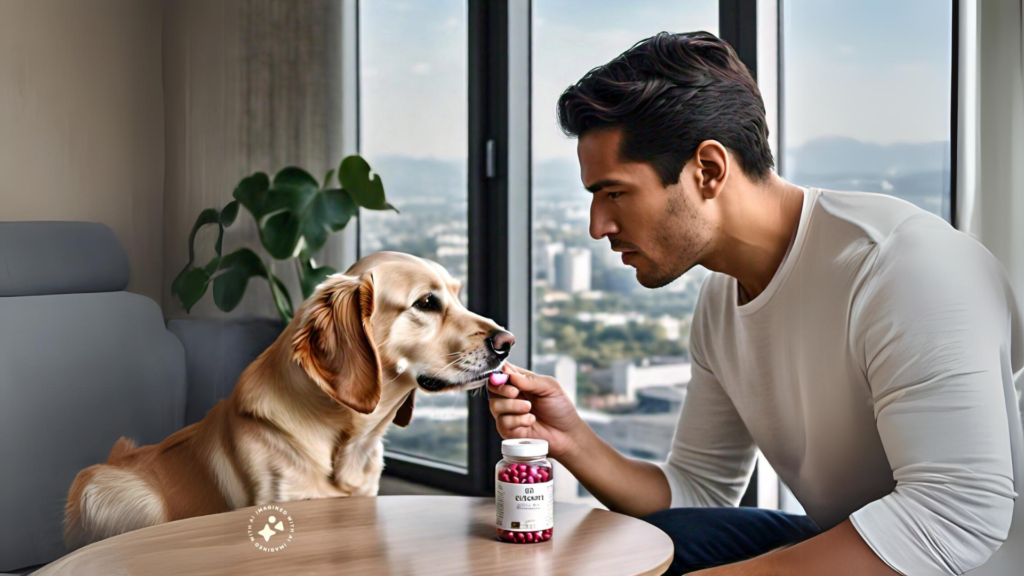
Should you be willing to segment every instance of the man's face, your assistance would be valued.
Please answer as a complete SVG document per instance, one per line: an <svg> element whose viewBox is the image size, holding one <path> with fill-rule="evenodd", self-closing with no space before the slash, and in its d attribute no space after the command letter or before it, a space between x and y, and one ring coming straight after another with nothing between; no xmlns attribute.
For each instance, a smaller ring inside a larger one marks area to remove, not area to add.
<svg viewBox="0 0 1024 576"><path fill-rule="evenodd" d="M694 168L688 162L678 183L665 187L652 166L646 163L622 162L619 157L620 129L587 131L578 141L578 154L583 185L593 193L590 215L590 234L595 239L608 238L614 251L623 252L623 262L636 268L638 282L648 288L657 288L670 283L698 263L707 252L712 236L712 225L701 209L703 205L701 195L692 177L688 178L687 173Z"/></svg>

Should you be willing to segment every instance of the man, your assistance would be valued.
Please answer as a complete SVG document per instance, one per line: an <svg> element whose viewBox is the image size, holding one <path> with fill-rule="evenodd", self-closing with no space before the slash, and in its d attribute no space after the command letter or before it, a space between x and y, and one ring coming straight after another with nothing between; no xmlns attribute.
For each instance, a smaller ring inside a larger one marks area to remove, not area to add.
<svg viewBox="0 0 1024 576"><path fill-rule="evenodd" d="M557 103L562 130L577 139L582 181L591 194L590 233L594 239L607 238L644 287L661 288L697 264L712 271L702 287L690 330L692 377L669 459L661 466L621 456L586 426L556 380L511 365L489 385L490 405L501 436L546 438L552 454L609 509L649 520L672 536L676 549L673 573L719 565L700 574L719 576L765 574L960 574L983 564L1008 536L1015 498L1010 442L1019 443L1020 415L1006 398L1014 398L1012 375L1020 366L1018 319L998 263L982 246L941 219L896 198L874 194L834 192L794 186L773 173L763 104L754 81L728 45L708 33L660 34L640 43L567 89ZM800 501L809 517L737 507L752 472L758 447Z"/></svg>

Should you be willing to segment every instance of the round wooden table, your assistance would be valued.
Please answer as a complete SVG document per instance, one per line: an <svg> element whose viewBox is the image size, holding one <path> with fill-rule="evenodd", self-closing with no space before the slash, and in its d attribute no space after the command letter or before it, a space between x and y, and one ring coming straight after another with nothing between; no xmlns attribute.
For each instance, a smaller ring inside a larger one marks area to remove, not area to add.
<svg viewBox="0 0 1024 576"><path fill-rule="evenodd" d="M237 574L282 576L290 574L431 575L492 574L530 576L546 574L624 575L661 574L671 563L674 545L664 532L638 519L578 504L556 503L553 539L540 544L509 544L495 540L493 499L438 496L386 496L373 498L337 498L287 502L182 520L130 532L86 546L48 565L34 574L175 575Z"/></svg>

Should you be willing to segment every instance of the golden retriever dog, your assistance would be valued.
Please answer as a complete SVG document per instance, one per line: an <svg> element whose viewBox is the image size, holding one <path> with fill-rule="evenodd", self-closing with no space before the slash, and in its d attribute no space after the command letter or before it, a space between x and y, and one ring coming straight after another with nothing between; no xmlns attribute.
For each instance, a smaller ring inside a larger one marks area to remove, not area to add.
<svg viewBox="0 0 1024 576"><path fill-rule="evenodd" d="M490 373L499 371L515 341L513 336L490 320L468 311L458 300L460 284L436 263L402 253L381 252L363 258L344 273L327 278L303 305L279 338L242 373L230 397L219 402L202 420L173 434L159 444L139 447L123 436L115 444L106 461L79 472L70 489L65 510L65 541L70 550L117 534L170 521L269 503L340 496L376 496L384 464L382 439L389 424L409 425L417 387L429 392L472 389L484 385Z"/></svg>

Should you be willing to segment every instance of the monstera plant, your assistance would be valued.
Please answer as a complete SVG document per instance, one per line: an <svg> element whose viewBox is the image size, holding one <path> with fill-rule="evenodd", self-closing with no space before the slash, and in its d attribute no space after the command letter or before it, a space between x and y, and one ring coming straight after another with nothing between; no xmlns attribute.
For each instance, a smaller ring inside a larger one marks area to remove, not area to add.
<svg viewBox="0 0 1024 576"><path fill-rule="evenodd" d="M369 164L359 155L345 157L337 171L338 187L332 187L336 171L328 171L321 186L306 170L295 167L284 168L271 179L261 171L243 179L234 190L233 199L221 211L211 208L201 212L189 235L189 261L172 283L172 293L180 299L187 312L202 298L212 284L214 301L217 307L226 312L233 310L240 302L251 278L260 277L268 282L277 309L284 322L291 321L295 307L283 282L256 252L248 248L240 248L228 254L222 254L224 230L234 224L241 205L255 220L263 248L273 260L293 260L304 299L309 297L320 282L337 271L330 267L316 265L314 255L323 247L331 233L342 230L361 207L373 210L397 210L387 202L380 176L372 173ZM214 248L216 255L202 267L195 264L195 240L198 230L209 225L218 226L218 233Z"/></svg>

